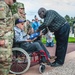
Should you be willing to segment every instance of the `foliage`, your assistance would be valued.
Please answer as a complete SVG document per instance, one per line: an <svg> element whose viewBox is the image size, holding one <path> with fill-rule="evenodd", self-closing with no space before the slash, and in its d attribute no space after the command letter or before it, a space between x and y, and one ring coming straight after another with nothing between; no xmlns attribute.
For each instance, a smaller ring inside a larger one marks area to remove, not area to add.
<svg viewBox="0 0 75 75"><path fill-rule="evenodd" d="M71 27L72 26L74 21L75 21L75 17L71 17L68 15L66 15L65 18L69 23Z"/></svg>
<svg viewBox="0 0 75 75"><path fill-rule="evenodd" d="M68 42L71 43L75 43L75 37L69 37L69 38Z"/></svg>
<svg viewBox="0 0 75 75"><path fill-rule="evenodd" d="M73 37L69 37L68 42L71 43L75 43L75 38ZM41 40L43 43L44 44L46 44L46 37L43 37ZM55 38L54 39L54 43L56 43Z"/></svg>

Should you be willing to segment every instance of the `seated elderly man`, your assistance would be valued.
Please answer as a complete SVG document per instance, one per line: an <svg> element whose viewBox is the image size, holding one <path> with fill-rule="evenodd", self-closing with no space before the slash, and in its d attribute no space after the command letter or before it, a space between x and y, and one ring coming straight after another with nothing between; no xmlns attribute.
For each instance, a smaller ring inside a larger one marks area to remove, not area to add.
<svg viewBox="0 0 75 75"><path fill-rule="evenodd" d="M17 19L15 22L15 28L14 26L15 36L15 41L18 42L22 42L23 41L22 45L21 43L21 48L22 48L28 52L32 52L39 51L41 56L45 55L43 54L45 53L46 55L46 59L44 57L44 60L43 59L42 57L42 62L46 62L44 61L45 60L47 59L50 60L50 57L49 52L47 56L47 52L46 54L44 50L41 45L37 42L32 42L32 40L28 40L27 34L25 33L23 29L24 29L24 22L26 22L20 19Z"/></svg>

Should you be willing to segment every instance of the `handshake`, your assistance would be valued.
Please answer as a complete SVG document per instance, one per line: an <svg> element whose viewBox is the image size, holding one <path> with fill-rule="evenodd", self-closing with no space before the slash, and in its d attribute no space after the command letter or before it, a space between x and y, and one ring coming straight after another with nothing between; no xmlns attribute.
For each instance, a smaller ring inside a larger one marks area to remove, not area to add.
<svg viewBox="0 0 75 75"><path fill-rule="evenodd" d="M47 32L47 28L42 29L44 30L39 29L42 27L40 26L36 31L36 32L30 35L29 39L31 39L31 40L38 37L38 36L45 35Z"/></svg>

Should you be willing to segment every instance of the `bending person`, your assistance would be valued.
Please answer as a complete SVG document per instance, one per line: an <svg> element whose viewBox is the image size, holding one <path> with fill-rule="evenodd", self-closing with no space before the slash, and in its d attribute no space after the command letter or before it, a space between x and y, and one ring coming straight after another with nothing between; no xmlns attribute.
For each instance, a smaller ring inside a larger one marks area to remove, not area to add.
<svg viewBox="0 0 75 75"><path fill-rule="evenodd" d="M69 35L70 27L69 23L60 15L55 11L53 10L47 10L44 8L40 8L38 11L38 16L39 14L40 18L44 19L44 23L41 25L39 27L38 31L43 30L45 27L46 29L44 30L47 30L47 26L48 28L52 33L53 31L55 36L56 42L56 54L57 58L56 58L55 62L54 62L50 65L54 67L60 66L64 64L65 57L67 49L68 39Z"/></svg>

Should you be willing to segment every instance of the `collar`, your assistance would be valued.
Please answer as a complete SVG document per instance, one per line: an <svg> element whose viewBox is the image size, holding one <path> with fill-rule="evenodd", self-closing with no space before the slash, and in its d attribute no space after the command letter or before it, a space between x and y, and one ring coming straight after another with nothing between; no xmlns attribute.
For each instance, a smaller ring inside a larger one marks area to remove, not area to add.
<svg viewBox="0 0 75 75"><path fill-rule="evenodd" d="M16 26L14 28L15 31L19 32L23 31L21 29Z"/></svg>

